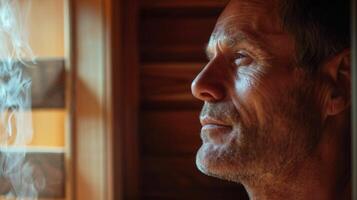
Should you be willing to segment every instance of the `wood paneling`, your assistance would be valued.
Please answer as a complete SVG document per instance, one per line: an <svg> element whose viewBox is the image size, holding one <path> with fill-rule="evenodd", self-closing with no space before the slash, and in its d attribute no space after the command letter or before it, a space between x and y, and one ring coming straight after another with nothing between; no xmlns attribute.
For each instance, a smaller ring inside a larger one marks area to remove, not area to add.
<svg viewBox="0 0 357 200"><path fill-rule="evenodd" d="M25 161L24 160L25 165L31 166L35 171L33 172L34 178L34 185L39 193L38 194L40 198L65 198L65 192L64 190L65 186L65 178L64 159L64 155L63 150L41 149L36 149L30 148L26 154ZM11 187L12 187L8 179L1 174L0 175L0 194L6 194L12 190ZM19 155L14 154L19 150L9 148L7 154L14 158ZM0 152L0 160L2 160L5 152Z"/></svg>
<svg viewBox="0 0 357 200"><path fill-rule="evenodd" d="M31 0L32 6L31 4L28 18L29 30L29 42L35 56L44 58L53 57L59 58L64 57L64 0ZM18 1L21 2L26 2L24 1Z"/></svg>
<svg viewBox="0 0 357 200"><path fill-rule="evenodd" d="M142 66L140 74L141 76L141 103L143 109L178 109L182 108L187 109L189 108L194 109L200 109L202 103L192 96L190 87L192 81L205 64L203 63L157 63L155 64L147 64Z"/></svg>
<svg viewBox="0 0 357 200"><path fill-rule="evenodd" d="M65 74L64 59L38 59L35 64L29 66L24 68L27 74L31 77L32 85L32 108L65 108Z"/></svg>
<svg viewBox="0 0 357 200"><path fill-rule="evenodd" d="M111 11L113 15L110 26L112 30L110 44L112 48L111 54L112 70L110 74L112 82L112 90L113 96L111 100L113 103L111 108L114 116L113 123L113 138L112 145L115 152L114 155L116 160L113 167L115 171L114 182L117 187L115 189L114 199L137 199L140 197L139 186L140 177L139 176L140 169L139 150L138 126L139 106L139 78L138 27L139 13L138 0L121 0L119 1L113 0ZM122 180L117 180L119 176ZM120 166L121 171L117 170Z"/></svg>
<svg viewBox="0 0 357 200"><path fill-rule="evenodd" d="M33 131L33 137L31 143L27 145L34 146L38 146L45 147L43 146L54 147L64 147L64 141L65 123L66 111L63 109L36 109L32 111Z"/></svg>
<svg viewBox="0 0 357 200"><path fill-rule="evenodd" d="M64 59L60 58L56 59L37 59L34 63L28 62L25 64L28 66L24 66L22 62L14 63L14 65L19 65L23 70L24 74L24 78L31 79L31 92L32 108L64 108L65 95L65 74ZM0 62L0 66L2 66L1 60Z"/></svg>
<svg viewBox="0 0 357 200"><path fill-rule="evenodd" d="M166 156L174 155L174 156L195 154L201 143L200 137L199 135L201 127L198 118L200 112L195 110L189 111L176 111L172 110L170 111L150 111L142 112L140 118L140 123L141 155L145 156L149 155Z"/></svg>
<svg viewBox="0 0 357 200"><path fill-rule="evenodd" d="M211 32L214 27L215 22L221 9L213 8L208 8L206 9L174 9L152 10L144 10L141 12L139 36L140 40L140 54L142 62L161 62L168 61L175 62L186 61L193 62L197 61L201 62L207 60L204 51L205 45L208 41Z"/></svg>

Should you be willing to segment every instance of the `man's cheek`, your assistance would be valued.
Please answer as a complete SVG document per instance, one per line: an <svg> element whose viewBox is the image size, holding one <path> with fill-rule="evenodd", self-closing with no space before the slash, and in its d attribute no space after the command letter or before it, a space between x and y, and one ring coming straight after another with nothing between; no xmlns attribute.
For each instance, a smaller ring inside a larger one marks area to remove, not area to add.
<svg viewBox="0 0 357 200"><path fill-rule="evenodd" d="M271 91L270 87L267 82L264 78L263 73L256 70L250 69L243 69L245 70L240 70L235 82L235 90L232 96L232 100L236 107L239 112L241 119L247 126L254 125L261 121L263 117L265 112L263 107L269 107L271 103Z"/></svg>
<svg viewBox="0 0 357 200"><path fill-rule="evenodd" d="M237 68L237 70L235 80L235 90L237 95L244 101L249 100L249 101L254 100L254 97L259 95L261 96L265 96L265 94L268 98L268 94L267 91L270 86L269 82L275 81L273 80L269 80L268 76L269 77L272 73L271 74L268 70L261 66L255 65L250 65L248 66L242 66Z"/></svg>

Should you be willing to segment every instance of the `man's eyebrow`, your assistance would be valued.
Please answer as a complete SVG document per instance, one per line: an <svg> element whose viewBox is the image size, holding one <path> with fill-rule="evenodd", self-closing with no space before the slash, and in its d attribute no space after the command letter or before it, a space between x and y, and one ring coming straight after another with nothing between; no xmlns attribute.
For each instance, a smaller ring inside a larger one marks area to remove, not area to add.
<svg viewBox="0 0 357 200"><path fill-rule="evenodd" d="M214 51L212 50L216 47L212 46L218 44L218 42L229 48L233 48L242 43L246 43L247 44L253 48L262 51L267 51L266 46L267 46L265 42L262 37L257 34L251 33L253 32L241 31L237 31L232 30L228 31L223 32L225 33L218 34L214 32L211 37L208 44L206 45L205 52L208 58L211 58Z"/></svg>

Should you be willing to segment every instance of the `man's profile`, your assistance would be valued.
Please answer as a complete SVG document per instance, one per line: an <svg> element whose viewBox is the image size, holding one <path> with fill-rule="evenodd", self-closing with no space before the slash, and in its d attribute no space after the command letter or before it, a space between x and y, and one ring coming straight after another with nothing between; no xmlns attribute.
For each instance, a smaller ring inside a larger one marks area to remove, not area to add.
<svg viewBox="0 0 357 200"><path fill-rule="evenodd" d="M192 83L192 92L196 98L205 102L199 119L202 125L201 136L203 143L196 155L196 166L205 174L243 184L251 199L350 199L350 106L351 102L349 8L349 2L344 0L231 0L219 18L206 49L209 61Z"/></svg>

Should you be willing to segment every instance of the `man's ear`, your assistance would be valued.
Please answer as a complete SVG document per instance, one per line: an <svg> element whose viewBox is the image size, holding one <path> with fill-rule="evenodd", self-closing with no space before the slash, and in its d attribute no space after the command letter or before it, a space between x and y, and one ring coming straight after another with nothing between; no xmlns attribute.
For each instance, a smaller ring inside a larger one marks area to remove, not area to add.
<svg viewBox="0 0 357 200"><path fill-rule="evenodd" d="M327 100L326 105L326 112L327 116L336 115L344 111L350 107L351 99L351 66L350 49L346 49L335 56L326 63L323 67L324 74L328 76L328 79L330 83L330 90L326 100Z"/></svg>

